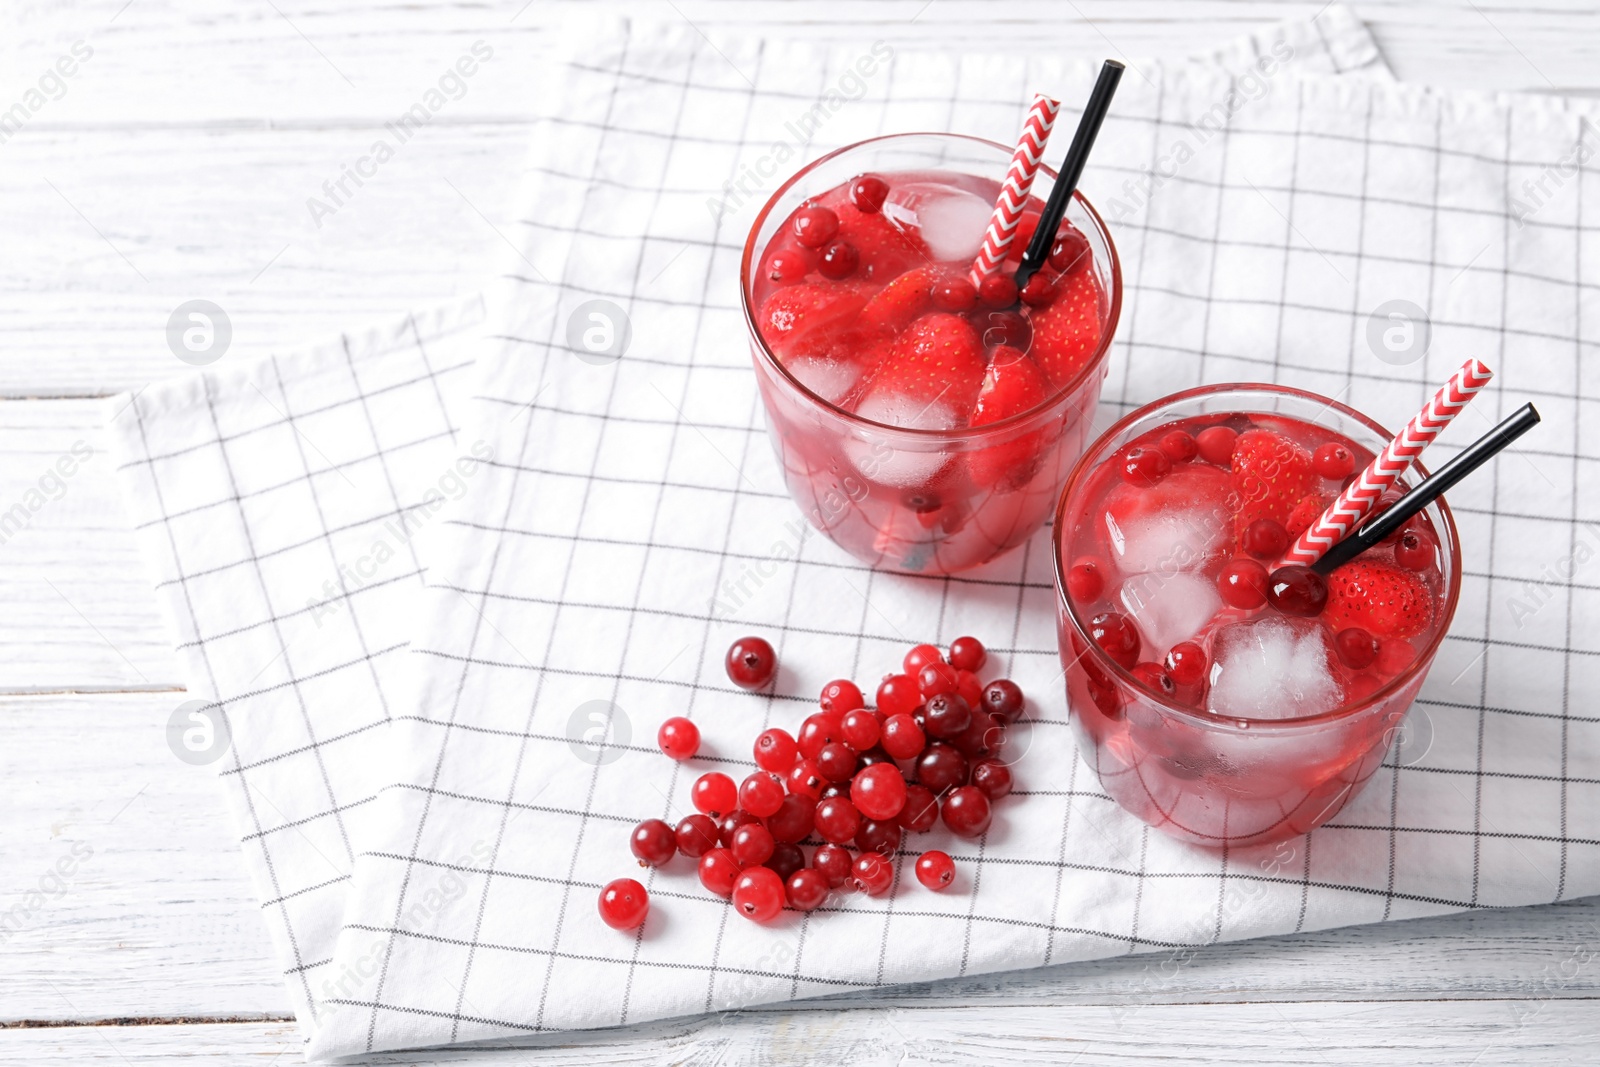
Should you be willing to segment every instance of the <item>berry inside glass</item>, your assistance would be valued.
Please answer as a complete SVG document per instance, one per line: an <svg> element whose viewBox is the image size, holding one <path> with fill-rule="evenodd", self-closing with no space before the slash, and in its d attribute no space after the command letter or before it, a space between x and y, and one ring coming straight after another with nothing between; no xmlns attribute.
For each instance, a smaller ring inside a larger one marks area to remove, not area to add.
<svg viewBox="0 0 1600 1067"><path fill-rule="evenodd" d="M1055 530L1060 645L1075 730L1081 750L1109 794L1142 819L1180 838L1210 845L1264 843L1306 832L1335 815L1379 767L1451 621L1459 589L1459 547L1447 506L1437 500L1388 539L1323 577L1305 567L1277 565L1289 545L1388 440L1389 434L1356 412L1316 395L1276 386L1232 385L1189 390L1132 413L1089 449L1064 492ZM1380 507L1397 500L1404 487L1396 486Z"/></svg>
<svg viewBox="0 0 1600 1067"><path fill-rule="evenodd" d="M910 572L947 573L979 565L1027 539L1047 519L1061 485L1086 441L1120 304L1120 275L1113 246L1094 210L1079 197L1070 205L1047 264L1021 293L1012 279L1055 176L1041 168L1006 265L976 288L967 276L987 228L1011 151L999 144L951 135L903 135L870 140L827 156L798 173L764 206L745 247L742 288L755 365L773 441L790 491L813 525L867 563Z"/></svg>

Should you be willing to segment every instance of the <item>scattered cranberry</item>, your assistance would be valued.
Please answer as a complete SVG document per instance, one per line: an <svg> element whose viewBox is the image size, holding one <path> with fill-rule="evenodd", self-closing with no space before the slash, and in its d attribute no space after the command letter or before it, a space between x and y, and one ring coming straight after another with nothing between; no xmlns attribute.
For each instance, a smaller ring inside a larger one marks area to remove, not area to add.
<svg viewBox="0 0 1600 1067"><path fill-rule="evenodd" d="M1313 617L1322 613L1328 598L1328 587L1326 581L1321 575L1307 567L1298 565L1288 565L1271 572L1266 596L1274 608L1287 615Z"/></svg>
<svg viewBox="0 0 1600 1067"><path fill-rule="evenodd" d="M1377 660L1380 650L1379 642L1369 631L1358 627L1338 631L1334 639L1335 649L1341 661L1353 670L1363 670Z"/></svg>
<svg viewBox="0 0 1600 1067"><path fill-rule="evenodd" d="M1417 528L1405 527L1394 545L1394 557L1397 564L1413 571L1425 571L1433 565L1435 560L1435 546L1432 536Z"/></svg>
<svg viewBox="0 0 1600 1067"><path fill-rule="evenodd" d="M1094 616L1090 621L1090 636L1108 655L1112 660L1125 668L1130 669L1137 663L1141 644L1139 633L1131 620L1118 612L1106 612Z"/></svg>
<svg viewBox="0 0 1600 1067"><path fill-rule="evenodd" d="M1182 642L1172 647L1166 658L1165 665L1173 681L1182 686L1191 686L1199 684L1204 679L1208 664L1206 653L1199 644L1192 642Z"/></svg>
<svg viewBox="0 0 1600 1067"><path fill-rule="evenodd" d="M1313 468L1321 477L1332 480L1341 480L1353 473L1355 462L1354 456L1348 448L1338 442L1330 441L1318 447L1313 453L1312 462Z"/></svg>
<svg viewBox="0 0 1600 1067"><path fill-rule="evenodd" d="M1246 552L1259 559L1280 559L1289 546L1289 535L1287 530L1281 523L1269 518L1261 518L1253 522L1245 529L1241 543Z"/></svg>
<svg viewBox="0 0 1600 1067"><path fill-rule="evenodd" d="M845 715L841 729L843 741L858 752L867 752L879 743L881 732L880 722L875 714L865 709L857 709Z"/></svg>
<svg viewBox="0 0 1600 1067"><path fill-rule="evenodd" d="M816 800L825 786L825 780L815 762L810 759L801 759L791 768L787 778L787 788L791 794Z"/></svg>
<svg viewBox="0 0 1600 1067"><path fill-rule="evenodd" d="M930 697L924 705L924 730L930 736L943 740L949 740L958 736L967 729L971 721L971 709L964 700L954 693L942 693Z"/></svg>
<svg viewBox="0 0 1600 1067"><path fill-rule="evenodd" d="M1416 659L1416 651L1407 640L1396 638L1389 638L1381 641L1377 662L1378 671L1387 677L1396 676L1408 668Z"/></svg>
<svg viewBox="0 0 1600 1067"><path fill-rule="evenodd" d="M847 849L835 844L825 844L816 849L812 857L813 868L823 875L830 888L838 888L848 881L853 864L850 854Z"/></svg>
<svg viewBox="0 0 1600 1067"><path fill-rule="evenodd" d="M702 813L715 816L734 809L737 803L738 791L731 778L720 772L708 772L697 779L691 788L691 799L696 809Z"/></svg>
<svg viewBox="0 0 1600 1067"><path fill-rule="evenodd" d="M923 886L934 891L941 891L951 885L956 875L952 858L944 852L937 850L931 850L920 855L915 866L916 877Z"/></svg>
<svg viewBox="0 0 1600 1067"><path fill-rule="evenodd" d="M814 910L824 903L831 888L828 877L814 868L803 867L788 876L786 888L786 894L789 905L799 911L806 912Z"/></svg>
<svg viewBox="0 0 1600 1067"><path fill-rule="evenodd" d="M785 793L781 778L769 771L758 771L746 777L739 789L739 804L741 809L758 818L764 819L776 813L782 802Z"/></svg>
<svg viewBox="0 0 1600 1067"><path fill-rule="evenodd" d="M638 824L632 832L630 844L633 853L643 866L660 866L670 861L677 852L676 832L671 825L660 819L651 819Z"/></svg>
<svg viewBox="0 0 1600 1067"><path fill-rule="evenodd" d="M757 866L745 870L738 876L731 894L734 906L742 916L756 922L769 922L781 912L786 899L784 883L777 873L768 868Z"/></svg>
<svg viewBox="0 0 1600 1067"><path fill-rule="evenodd" d="M814 817L815 829L827 842L834 844L844 844L853 840L860 827L860 813L849 800L843 797L823 799L817 806Z"/></svg>
<svg viewBox="0 0 1600 1067"><path fill-rule="evenodd" d="M932 663L939 663L944 661L943 655L937 646L924 643L912 647L905 655L902 662L904 673L908 676L915 678L919 675L922 669Z"/></svg>
<svg viewBox="0 0 1600 1067"><path fill-rule="evenodd" d="M1268 589L1268 575L1264 566L1255 560L1246 558L1236 558L1225 565L1219 574L1217 584L1222 599L1231 606L1242 609L1258 608L1266 602Z"/></svg>
<svg viewBox="0 0 1600 1067"><path fill-rule="evenodd" d="M851 681L841 679L830 682L823 687L819 699L820 706L823 711L845 713L864 706L863 696L859 688Z"/></svg>
<svg viewBox="0 0 1600 1067"><path fill-rule="evenodd" d="M888 717L881 726L881 744L888 755L897 760L911 760L921 753L926 743L926 738L923 730L910 715L901 714Z"/></svg>
<svg viewBox="0 0 1600 1067"><path fill-rule="evenodd" d="M1104 581L1099 561L1086 557L1075 561L1069 569L1066 578L1067 590L1072 599L1081 604L1092 603L1099 597L1103 589Z"/></svg>
<svg viewBox="0 0 1600 1067"><path fill-rule="evenodd" d="M814 249L820 249L834 238L839 228L839 220L836 214L828 208L817 206L804 206L796 212L793 221L793 231L795 239L803 246Z"/></svg>
<svg viewBox="0 0 1600 1067"><path fill-rule="evenodd" d="M909 714L922 703L921 694L913 677L903 674L894 674L886 677L878 689L876 700L878 712L887 717L897 714Z"/></svg>
<svg viewBox="0 0 1600 1067"><path fill-rule="evenodd" d="M1083 234L1069 225L1065 225L1059 232L1048 258L1050 266L1063 273L1074 273L1091 262L1089 243Z"/></svg>
<svg viewBox="0 0 1600 1067"><path fill-rule="evenodd" d="M1151 487L1160 482L1171 470L1172 462L1163 450L1136 446L1128 450L1124 455L1120 471L1125 481L1133 485L1143 487Z"/></svg>
<svg viewBox="0 0 1600 1067"><path fill-rule="evenodd" d="M987 754L993 749L998 748L1004 734L1003 728L996 718L985 711L979 709L971 711L968 726L961 733L950 739L950 743L970 759Z"/></svg>
<svg viewBox="0 0 1600 1067"><path fill-rule="evenodd" d="M658 731L658 744L662 752L672 759L678 761L688 760L697 753L700 740L699 730L692 721L683 717L673 717L664 721Z"/></svg>
<svg viewBox="0 0 1600 1067"><path fill-rule="evenodd" d="M718 843L723 847L731 847L732 841L739 828L750 823L761 821L748 812L736 809L725 814L717 820Z"/></svg>
<svg viewBox="0 0 1600 1067"><path fill-rule="evenodd" d="M897 819L903 828L916 832L925 832L931 829L937 821L939 809L938 799L926 786L914 783L908 785L906 800Z"/></svg>
<svg viewBox="0 0 1600 1067"><path fill-rule="evenodd" d="M797 750L800 757L805 760L815 760L823 747L833 739L833 728L827 713L819 713L807 717L802 723L797 740Z"/></svg>
<svg viewBox="0 0 1600 1067"><path fill-rule="evenodd" d="M983 759L974 764L970 776L970 784L980 790L993 802L1011 793L1013 786L1012 775L1008 765L998 759Z"/></svg>
<svg viewBox="0 0 1600 1067"><path fill-rule="evenodd" d="M978 285L978 300L986 307L997 309L1004 309L1012 307L1018 303L1019 291L1014 279L1005 273L996 273L988 276Z"/></svg>
<svg viewBox="0 0 1600 1067"><path fill-rule="evenodd" d="M742 868L764 864L771 856L776 843L770 831L759 820L740 826L727 846Z"/></svg>
<svg viewBox="0 0 1600 1067"><path fill-rule="evenodd" d="M1228 466L1233 455L1238 435L1233 429L1225 426L1214 426L1201 431L1196 438L1200 457L1209 463L1221 466Z"/></svg>
<svg viewBox="0 0 1600 1067"><path fill-rule="evenodd" d="M962 636L956 638L951 644L947 659L950 664L959 670L977 673L981 669L986 661L987 655L985 647L976 637Z"/></svg>
<svg viewBox="0 0 1600 1067"><path fill-rule="evenodd" d="M968 768L966 758L954 747L936 742L930 745L916 763L918 782L935 794L941 794L950 789L961 784L966 780Z"/></svg>
<svg viewBox="0 0 1600 1067"><path fill-rule="evenodd" d="M771 728L759 734L753 747L754 757L757 766L765 770L778 773L786 773L794 764L798 758L798 747L794 738L785 731L778 728Z"/></svg>
<svg viewBox="0 0 1600 1067"><path fill-rule="evenodd" d="M992 811L989 799L981 790L973 786L962 786L953 790L944 799L941 806L941 816L946 826L958 836L970 838L981 836L989 827L992 817Z"/></svg>
<svg viewBox="0 0 1600 1067"><path fill-rule="evenodd" d="M678 851L691 858L699 858L718 845L718 829L716 824L709 816L702 814L693 814L680 821L675 830L675 840Z"/></svg>
<svg viewBox="0 0 1600 1067"><path fill-rule="evenodd" d="M729 849L721 847L706 852L700 859L698 867L698 876L703 886L709 891L719 896L726 897L730 896L741 869L735 857Z"/></svg>
<svg viewBox="0 0 1600 1067"><path fill-rule="evenodd" d="M916 676L919 690L924 698L930 698L936 695L956 693L959 683L959 677L956 668L941 660L924 666Z"/></svg>
<svg viewBox="0 0 1600 1067"><path fill-rule="evenodd" d="M983 686L974 673L967 670L957 670L957 686L956 693L971 707L975 708L980 705L983 698Z"/></svg>
<svg viewBox="0 0 1600 1067"><path fill-rule="evenodd" d="M850 187L850 196L852 204L859 210L869 214L879 212L888 195L889 186L883 179L874 175L864 174L853 180Z"/></svg>
<svg viewBox="0 0 1600 1067"><path fill-rule="evenodd" d="M849 791L849 782L829 782L819 795L818 802L838 798L848 799Z"/></svg>
<svg viewBox="0 0 1600 1067"><path fill-rule="evenodd" d="M903 808L906 798L906 784L900 771L893 764L885 763L868 767L858 773L853 780L850 795L852 802L858 810L872 820L886 820L895 818Z"/></svg>
<svg viewBox="0 0 1600 1067"><path fill-rule="evenodd" d="M867 767L882 764L894 765L894 761L881 746L876 746L858 754L858 771Z"/></svg>
<svg viewBox="0 0 1600 1067"><path fill-rule="evenodd" d="M1198 453L1198 445L1193 435L1181 430L1173 430L1162 436L1159 442L1159 449L1174 463L1190 462Z"/></svg>
<svg viewBox="0 0 1600 1067"><path fill-rule="evenodd" d="M824 277L837 281L850 277L858 268L860 256L854 245L842 240L831 241L822 251L817 269Z"/></svg>
<svg viewBox="0 0 1600 1067"><path fill-rule="evenodd" d="M869 852L857 857L852 869L852 879L856 887L870 896L879 896L888 891L893 881L893 869L889 860L884 856L876 852Z"/></svg>
<svg viewBox="0 0 1600 1067"><path fill-rule="evenodd" d="M775 844L772 853L763 865L778 875L780 879L786 882L796 872L805 867L806 863L804 853L798 844L791 842L780 842Z"/></svg>
<svg viewBox="0 0 1600 1067"><path fill-rule="evenodd" d="M853 842L859 852L877 852L891 857L898 851L902 835L902 829L896 820L877 820L864 819Z"/></svg>
<svg viewBox="0 0 1600 1067"><path fill-rule="evenodd" d="M841 741L829 743L823 747L815 762L824 779L833 783L848 782L854 776L858 763L857 753L848 745Z"/></svg>
<svg viewBox="0 0 1600 1067"><path fill-rule="evenodd" d="M782 843L796 843L808 836L814 825L815 799L808 796L791 794L784 798L777 812L766 820L766 827L776 841Z"/></svg>
<svg viewBox="0 0 1600 1067"><path fill-rule="evenodd" d="M630 877L611 881L603 887L598 899L599 914L604 922L613 929L624 930L632 929L642 925L647 916L649 908L648 894L643 885Z"/></svg>
<svg viewBox="0 0 1600 1067"><path fill-rule="evenodd" d="M957 275L950 275L934 283L932 295L933 305L939 310L955 313L964 313L976 307L978 300L978 293L969 280Z"/></svg>
<svg viewBox="0 0 1600 1067"><path fill-rule="evenodd" d="M1057 288L1054 282L1041 273L1035 273L1022 288L1019 293L1020 302L1036 308L1046 307L1053 303L1057 294Z"/></svg>
<svg viewBox="0 0 1600 1067"><path fill-rule="evenodd" d="M748 690L756 690L766 685L776 672L776 657L770 643L758 637L745 637L734 642L727 653L726 668L728 676L736 685Z"/></svg>
<svg viewBox="0 0 1600 1067"><path fill-rule="evenodd" d="M1140 662L1130 671L1138 681L1153 692L1169 700L1176 695L1176 683L1162 666L1152 662Z"/></svg>
<svg viewBox="0 0 1600 1067"><path fill-rule="evenodd" d="M1025 701L1021 688L1008 679L998 679L989 683L984 689L981 704L984 709L1004 723L1013 723L1019 719L1024 709Z"/></svg>
<svg viewBox="0 0 1600 1067"><path fill-rule="evenodd" d="M814 251L800 247L778 249L767 257L766 264L766 274L769 280L781 286L795 284L803 280L808 273L817 266L818 258Z"/></svg>

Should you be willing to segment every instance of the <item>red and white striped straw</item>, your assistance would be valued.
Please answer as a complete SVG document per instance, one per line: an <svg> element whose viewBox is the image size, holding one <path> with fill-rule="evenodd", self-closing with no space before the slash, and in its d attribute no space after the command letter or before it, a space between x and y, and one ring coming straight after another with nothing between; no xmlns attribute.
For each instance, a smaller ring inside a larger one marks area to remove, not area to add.
<svg viewBox="0 0 1600 1067"><path fill-rule="evenodd" d="M1054 122L1060 108L1059 101L1042 94L1036 96L1030 108L1007 172L981 249L969 274L969 279L975 288L1003 264L1017 229Z"/></svg>
<svg viewBox="0 0 1600 1067"><path fill-rule="evenodd" d="M1422 409L1321 515L1302 533L1279 564L1311 565L1337 543L1360 527L1375 508L1381 498L1418 456L1492 378L1493 372L1479 360L1467 361L1438 391Z"/></svg>

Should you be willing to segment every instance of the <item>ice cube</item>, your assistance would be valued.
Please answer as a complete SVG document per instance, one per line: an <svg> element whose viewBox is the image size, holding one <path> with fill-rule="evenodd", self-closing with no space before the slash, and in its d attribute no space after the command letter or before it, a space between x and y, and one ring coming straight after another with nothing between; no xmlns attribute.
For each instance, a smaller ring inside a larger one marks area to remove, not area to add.
<svg viewBox="0 0 1600 1067"><path fill-rule="evenodd" d="M1120 571L1131 574L1156 573L1166 575L1198 569L1223 547L1228 535L1226 527L1219 523L1214 512L1206 508L1164 510L1140 515L1136 518L1125 517L1120 523L1110 510L1105 517L1110 545Z"/></svg>
<svg viewBox="0 0 1600 1067"><path fill-rule="evenodd" d="M923 486L950 461L950 454L938 450L918 451L896 446L881 438L871 440L851 439L846 444L847 453L859 471L866 477L881 484L904 488ZM930 403L901 394L869 391L855 410L859 416L874 422L908 429L947 430L957 427L958 419L953 410L937 402Z"/></svg>
<svg viewBox="0 0 1600 1067"><path fill-rule="evenodd" d="M1246 719L1278 719L1313 715L1335 709L1343 700L1343 688L1330 669L1329 648L1319 623L1268 615L1252 622L1230 625L1219 632L1214 646L1208 709L1215 714Z"/></svg>
<svg viewBox="0 0 1600 1067"><path fill-rule="evenodd" d="M927 181L894 186L882 209L884 215L901 230L915 230L935 260L965 260L974 258L980 249L995 205L974 193Z"/></svg>
<svg viewBox="0 0 1600 1067"><path fill-rule="evenodd" d="M822 357L810 356L791 358L783 364L800 383L830 403L837 404L852 392L862 377L862 368L854 363Z"/></svg>
<svg viewBox="0 0 1600 1067"><path fill-rule="evenodd" d="M1223 605L1214 583L1199 575L1188 573L1168 575L1146 573L1131 577L1124 582L1120 591L1121 602L1140 630L1146 652L1144 658L1160 661L1168 649L1181 642L1193 640Z"/></svg>

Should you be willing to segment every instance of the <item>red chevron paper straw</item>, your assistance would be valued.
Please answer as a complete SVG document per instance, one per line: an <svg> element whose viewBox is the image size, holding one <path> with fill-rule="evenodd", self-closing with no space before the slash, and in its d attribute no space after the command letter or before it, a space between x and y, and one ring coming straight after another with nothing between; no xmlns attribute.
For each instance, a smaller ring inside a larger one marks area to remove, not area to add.
<svg viewBox="0 0 1600 1067"><path fill-rule="evenodd" d="M1358 528L1372 512L1381 498L1413 461L1492 378L1493 372L1480 361L1473 359L1466 362L1373 461L1301 535L1279 564L1312 565L1334 545Z"/></svg>
<svg viewBox="0 0 1600 1067"><path fill-rule="evenodd" d="M1030 108L1007 172L981 249L968 275L975 288L988 276L994 273L1005 260L1018 225L1060 105L1056 100L1041 94L1036 96Z"/></svg>

